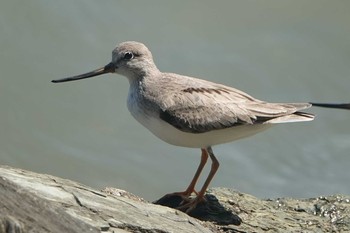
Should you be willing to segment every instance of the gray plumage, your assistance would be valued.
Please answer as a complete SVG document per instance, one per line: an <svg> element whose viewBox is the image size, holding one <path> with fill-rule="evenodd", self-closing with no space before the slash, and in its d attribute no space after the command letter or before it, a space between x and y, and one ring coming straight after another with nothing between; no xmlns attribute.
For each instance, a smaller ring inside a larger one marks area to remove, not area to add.
<svg viewBox="0 0 350 233"><path fill-rule="evenodd" d="M133 95L139 94L136 99L143 104L130 100L128 101L129 105L138 104L147 116L148 108L157 109L160 118L181 131L192 133L200 133L242 125L291 122L312 120L314 115L306 113L301 113L298 111L311 107L310 103L269 103L258 100L247 94L237 89L223 85L199 79L172 73L163 73L158 70L153 61L152 54L143 44L136 42L124 42L117 47L113 52L113 58L112 62L121 63L121 65L117 65L120 74L125 75L129 79ZM127 52L133 53L135 62L128 64L127 68L123 69L123 58L121 55ZM130 110L135 109L131 106L128 106ZM135 97L129 95L129 99Z"/></svg>

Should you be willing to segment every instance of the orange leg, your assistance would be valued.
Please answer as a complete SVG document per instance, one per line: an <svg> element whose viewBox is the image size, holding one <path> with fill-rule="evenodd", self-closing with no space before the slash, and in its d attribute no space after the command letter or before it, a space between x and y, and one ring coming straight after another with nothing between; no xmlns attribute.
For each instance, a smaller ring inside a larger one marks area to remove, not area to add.
<svg viewBox="0 0 350 233"><path fill-rule="evenodd" d="M208 157L208 155L207 150L203 149L200 150L202 150L201 159L200 163L194 176L190 184L186 190L182 192L177 192L170 195L178 195L182 196L182 198L186 199L194 192L197 194L195 190L195 186L202 171L207 161Z"/></svg>
<svg viewBox="0 0 350 233"><path fill-rule="evenodd" d="M214 155L212 150L211 147L209 147L205 149L202 149L202 158L205 151L206 157L209 155L212 161L211 169L209 174L202 188L196 197L192 200L191 200L187 203L179 207L179 209L185 209L187 213L194 209L197 205L199 203L203 201L205 201L204 195L212 179L217 171L219 167L219 163L215 156ZM199 169L198 169L194 179L196 181L195 179ZM190 188L191 188L192 182L191 183L189 187ZM203 167L199 170L201 171Z"/></svg>
<svg viewBox="0 0 350 233"><path fill-rule="evenodd" d="M208 158L208 154L206 150L204 149L200 149L202 150L201 159L200 163L194 176L190 184L186 190L184 192L185 194L190 195L194 192L195 192L195 186L202 171L206 163Z"/></svg>

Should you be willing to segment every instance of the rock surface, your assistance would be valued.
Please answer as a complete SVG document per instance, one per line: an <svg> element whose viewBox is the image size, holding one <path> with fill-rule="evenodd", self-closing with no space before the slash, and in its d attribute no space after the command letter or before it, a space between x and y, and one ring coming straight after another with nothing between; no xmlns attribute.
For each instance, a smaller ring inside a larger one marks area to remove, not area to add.
<svg viewBox="0 0 350 233"><path fill-rule="evenodd" d="M299 200L286 198L270 200L262 200L235 190L224 188L215 188L208 191L207 200L200 210L190 214L202 220L196 219L175 209L149 203L140 198L125 191L113 188L107 188L102 191L98 191L73 181L5 166L0 166L0 233L5 232L13 233L26 232L131 232L161 233L172 232L308 232L350 232L350 196L338 195Z"/></svg>

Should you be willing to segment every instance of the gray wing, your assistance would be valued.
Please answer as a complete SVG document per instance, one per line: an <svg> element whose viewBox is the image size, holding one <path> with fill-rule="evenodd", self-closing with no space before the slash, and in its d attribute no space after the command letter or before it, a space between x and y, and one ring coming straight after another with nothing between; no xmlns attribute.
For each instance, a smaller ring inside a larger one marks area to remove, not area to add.
<svg viewBox="0 0 350 233"><path fill-rule="evenodd" d="M308 103L292 103L284 104L263 102L254 98L239 90L222 85L200 80L200 82L195 79L196 85L201 87L189 87L187 82L187 86L166 95L162 100L163 105L159 114L160 118L182 131L194 133L202 133L215 130L233 127L241 125L247 125L269 123L277 123L313 120L313 114L303 113L298 111L312 106Z"/></svg>

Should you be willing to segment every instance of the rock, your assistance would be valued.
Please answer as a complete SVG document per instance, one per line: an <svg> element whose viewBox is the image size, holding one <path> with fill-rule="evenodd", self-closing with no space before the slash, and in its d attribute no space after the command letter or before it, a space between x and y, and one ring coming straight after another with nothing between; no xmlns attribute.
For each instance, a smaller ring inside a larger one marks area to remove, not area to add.
<svg viewBox="0 0 350 233"><path fill-rule="evenodd" d="M214 195L223 206L226 209L237 214L242 220L241 226L225 225L216 226L223 231L232 232L323 232L350 232L350 195L334 195L325 197L321 196L316 198L302 199L282 198L262 200L247 194L241 193L235 190L224 188L215 188L208 191L209 194Z"/></svg>
<svg viewBox="0 0 350 233"><path fill-rule="evenodd" d="M206 196L207 202L199 206L189 214L202 220L196 219L178 210L150 203L126 191L114 188L107 188L102 191L98 191L73 181L5 166L0 166L0 232L16 233L25 232L124 232L156 233L179 232L278 232L350 232L350 196L337 195L299 200L288 198L262 200L247 194L241 193L235 190L226 188L214 188L209 190ZM170 201L176 206L172 200L161 199L161 204L169 205Z"/></svg>
<svg viewBox="0 0 350 233"><path fill-rule="evenodd" d="M215 232L207 225L177 210L149 203L128 198L121 195L110 195L83 185L76 182L44 174L39 174L32 172L8 167L4 166L0 166L0 232L12 232L16 233L23 232L71 232L145 232L149 233L184 232L200 233L205 232Z"/></svg>

